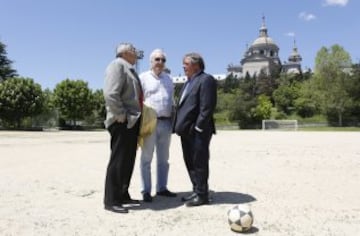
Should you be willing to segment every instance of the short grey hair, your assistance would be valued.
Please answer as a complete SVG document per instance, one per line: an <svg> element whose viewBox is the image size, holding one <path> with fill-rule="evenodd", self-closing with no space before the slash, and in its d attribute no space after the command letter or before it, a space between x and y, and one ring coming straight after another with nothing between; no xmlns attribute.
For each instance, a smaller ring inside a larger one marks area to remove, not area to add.
<svg viewBox="0 0 360 236"><path fill-rule="evenodd" d="M134 51L136 54L136 49L133 44L129 43L121 43L117 46L116 51L116 57L122 57L122 54L125 52L130 51Z"/></svg>
<svg viewBox="0 0 360 236"><path fill-rule="evenodd" d="M161 54L166 60L166 55L164 51L161 49L156 49L152 51L150 55L150 61L153 61L155 57L156 54Z"/></svg>
<svg viewBox="0 0 360 236"><path fill-rule="evenodd" d="M203 57L198 53L192 52L190 53L185 54L184 59L186 58L190 58L191 64L198 64L202 72L203 71L205 70L205 63Z"/></svg>

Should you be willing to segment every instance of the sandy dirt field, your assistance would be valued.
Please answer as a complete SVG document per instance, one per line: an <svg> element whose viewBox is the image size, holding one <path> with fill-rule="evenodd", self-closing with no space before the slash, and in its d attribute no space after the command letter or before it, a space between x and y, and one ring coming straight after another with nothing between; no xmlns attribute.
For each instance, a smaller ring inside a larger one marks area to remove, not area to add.
<svg viewBox="0 0 360 236"><path fill-rule="evenodd" d="M179 199L192 189L183 163L179 137L172 135L169 181L169 189L178 193L178 198L155 197L153 203L144 203L139 207L130 208L130 214L117 214L103 210L103 195L105 172L109 157L109 136L107 132L14 132L0 131L0 235L28 236L33 235L123 235L127 236L144 235L222 235L238 235L230 230L227 220L227 211L237 203L250 204L255 220L252 228L247 235L277 236L282 235L335 235L360 236L360 132L285 132L263 131L220 131L212 138L211 149L210 174L211 204L193 208L185 207ZM140 199L139 150L130 190L133 198ZM155 159L153 165L153 175L155 171Z"/></svg>

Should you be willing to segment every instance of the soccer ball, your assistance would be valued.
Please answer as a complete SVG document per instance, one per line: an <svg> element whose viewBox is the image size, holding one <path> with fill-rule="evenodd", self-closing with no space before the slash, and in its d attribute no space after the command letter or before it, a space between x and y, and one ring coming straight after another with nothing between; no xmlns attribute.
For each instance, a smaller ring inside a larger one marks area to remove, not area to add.
<svg viewBox="0 0 360 236"><path fill-rule="evenodd" d="M246 204L240 204L233 206L228 212L228 222L230 226L231 229L236 232L244 232L248 230L252 227L253 221L253 215L251 211L250 206Z"/></svg>

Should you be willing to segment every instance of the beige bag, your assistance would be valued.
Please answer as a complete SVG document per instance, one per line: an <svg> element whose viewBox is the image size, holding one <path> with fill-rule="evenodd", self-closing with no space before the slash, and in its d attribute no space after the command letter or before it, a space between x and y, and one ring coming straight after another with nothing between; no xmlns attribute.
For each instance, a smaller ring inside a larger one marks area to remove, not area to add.
<svg viewBox="0 0 360 236"><path fill-rule="evenodd" d="M140 129L138 141L138 146L142 147L143 146L144 138L145 138L153 133L156 127L157 119L157 115L155 110L145 104L143 104L142 115L140 127Z"/></svg>

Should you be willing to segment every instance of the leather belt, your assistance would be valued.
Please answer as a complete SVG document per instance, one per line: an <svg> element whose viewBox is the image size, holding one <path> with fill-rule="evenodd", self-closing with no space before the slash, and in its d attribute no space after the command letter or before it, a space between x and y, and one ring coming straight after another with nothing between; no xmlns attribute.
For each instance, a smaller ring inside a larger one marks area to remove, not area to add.
<svg viewBox="0 0 360 236"><path fill-rule="evenodd" d="M161 116L156 118L159 120L167 120L172 118L170 117L165 117Z"/></svg>

